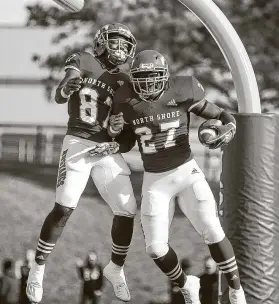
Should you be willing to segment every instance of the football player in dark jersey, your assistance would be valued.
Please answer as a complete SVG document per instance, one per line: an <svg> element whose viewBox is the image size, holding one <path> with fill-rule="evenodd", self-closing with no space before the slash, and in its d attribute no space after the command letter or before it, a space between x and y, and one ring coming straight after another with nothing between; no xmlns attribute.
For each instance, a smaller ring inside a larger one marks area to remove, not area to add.
<svg viewBox="0 0 279 304"><path fill-rule="evenodd" d="M60 104L68 103L69 120L67 133L64 139L60 159L56 188L56 198L54 207L45 220L43 224L37 246L35 261L30 271L26 291L30 300L36 303L41 302L43 291L43 279L46 261L60 236L67 221L76 207L90 176L91 176L102 197L110 206L114 215L111 233L112 239L112 251L111 260L104 270L104 276L112 283L116 296L123 301L131 300L123 269L124 262L127 255L133 232L133 220L137 209L130 179L130 170L118 150L119 146L112 138L120 132L123 125L123 120L120 115L109 120L113 96L115 92L129 80L129 76L122 72L119 66L126 63L128 59L134 57L136 45L136 40L128 28L120 23L106 25L99 30L94 38L93 53L81 52L73 54L65 62L65 76L56 90L55 101Z"/></svg>
<svg viewBox="0 0 279 304"><path fill-rule="evenodd" d="M216 212L216 202L203 173L193 158L189 142L189 134L190 112L206 119L218 119L223 123L219 127L220 137L216 138L219 147L225 145L234 136L236 129L234 117L222 109L206 100L203 87L194 77L184 76L170 77L166 59L158 52L151 50L145 50L136 55L133 61L130 72L131 84L127 84L128 88L122 88L114 96L114 114L122 113L125 121L125 130L130 129L131 142L137 140L144 167L144 176L142 188L141 221L144 233L147 253L152 257L159 268L173 281L179 286L185 298L186 304L190 297L193 304L199 303L199 279L194 276L186 276L180 267L175 251L168 245L169 235L169 227L171 223L173 212L173 198L177 196L180 207L208 246L212 257L226 277L229 285L230 300L232 304L246 304L245 296L240 282L238 269L232 245L225 235ZM217 146L213 142L211 147ZM220 138L225 138L221 142ZM226 134L231 136L222 136Z"/></svg>

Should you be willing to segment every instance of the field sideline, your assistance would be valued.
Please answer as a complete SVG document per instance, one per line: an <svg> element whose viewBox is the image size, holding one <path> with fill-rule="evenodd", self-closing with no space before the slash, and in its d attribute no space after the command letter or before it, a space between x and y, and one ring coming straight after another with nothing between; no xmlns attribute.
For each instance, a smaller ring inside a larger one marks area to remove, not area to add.
<svg viewBox="0 0 279 304"><path fill-rule="evenodd" d="M82 196L79 206L71 217L60 241L51 255L46 273L44 298L42 304L55 304L78 303L80 284L75 269L75 257L84 257L87 251L93 248L98 252L100 261L104 266L110 258L110 226L112 218L111 211L100 198L93 193ZM0 261L5 257L22 258L26 248L30 247L35 248L36 243L43 220L52 207L54 200L54 190L52 186L30 180L27 175L21 176L0 172L0 202L1 206L0 213ZM164 295L167 287L167 280L156 267L152 260L145 254L143 237L139 222L139 214L136 219L134 236L126 265L126 273L132 296L131 303L148 303L151 298ZM192 274L199 274L202 270L203 257L208 254L208 249L186 219L177 215L174 219L171 231L171 244L176 250L180 258L187 256L193 260ZM112 288L106 283L104 291L103 304L122 303L113 300ZM139 184L134 188L138 192ZM137 178L131 178L135 182ZM55 184L54 180L50 184Z"/></svg>

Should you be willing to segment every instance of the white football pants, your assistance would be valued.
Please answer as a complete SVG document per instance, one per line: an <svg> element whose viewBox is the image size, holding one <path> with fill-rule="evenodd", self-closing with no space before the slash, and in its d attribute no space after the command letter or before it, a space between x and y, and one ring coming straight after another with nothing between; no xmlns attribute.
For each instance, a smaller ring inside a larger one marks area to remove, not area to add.
<svg viewBox="0 0 279 304"><path fill-rule="evenodd" d="M72 208L76 208L79 200L85 188L89 178L91 176L100 194L110 207L114 215L133 217L136 213L137 207L129 175L131 174L131 171L120 153L106 156L90 156L88 151L97 144L91 141L70 135L66 135L64 139L60 158L56 190L56 202L66 207Z"/></svg>
<svg viewBox="0 0 279 304"><path fill-rule="evenodd" d="M202 171L194 159L174 169L166 172L158 173L153 173L145 172L143 181L142 194L141 217L142 226L145 238L146 248L148 252L153 251L147 248L151 246L156 247L156 244L167 244L169 239L169 230L172 220L174 212L174 197L178 195L179 206L185 215L190 221L196 230L203 238L206 244L213 244L221 241L225 236L218 217L215 199Z"/></svg>

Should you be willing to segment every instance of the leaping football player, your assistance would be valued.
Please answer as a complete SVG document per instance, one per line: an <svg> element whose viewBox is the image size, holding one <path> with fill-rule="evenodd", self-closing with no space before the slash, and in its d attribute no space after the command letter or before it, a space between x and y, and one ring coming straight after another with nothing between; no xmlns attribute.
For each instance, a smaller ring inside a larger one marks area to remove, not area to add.
<svg viewBox="0 0 279 304"><path fill-rule="evenodd" d="M119 134L123 125L123 118L119 115L113 119L109 119L114 93L129 80L128 75L122 72L119 66L126 63L128 59L134 57L136 45L136 40L128 28L120 23L104 25L97 33L93 42L93 55L87 52L79 52L72 55L65 62L65 77L60 83L56 91L55 99L58 104L68 103L69 114L68 129L63 142L57 180L55 205L44 221L37 245L35 262L30 271L26 291L29 299L34 303L38 303L42 300L45 265L49 255L54 248L70 216L75 209L88 181L91 176L100 194L110 207L114 216L111 230L112 244L111 260L104 270L104 276L112 283L116 296L123 301L130 301L130 294L125 279L123 268L124 262L127 255L133 232L133 223L137 208L130 180L130 170L119 151L119 145L111 138Z"/></svg>
<svg viewBox="0 0 279 304"><path fill-rule="evenodd" d="M145 239L146 250L163 273L178 285L185 299L185 303L199 304L199 279L194 276L186 275L182 270L175 252L169 245L169 228L172 220L173 212L172 199L178 195L180 207L209 248L212 257L224 274L228 282L230 302L234 304L246 304L245 296L240 281L238 268L231 243L225 235L216 212L216 202L204 175L192 155L189 140L189 134L190 112L207 120L212 119L219 119L223 124L219 127L220 135L212 144L211 148L222 147L235 135L236 127L234 117L222 109L206 100L203 87L194 77L184 76L170 77L167 61L159 52L152 50L146 50L137 54L133 61L130 72L130 90L122 88L114 95L114 114L123 113L126 128L131 129L138 144L144 167L144 176L142 188L141 221Z"/></svg>

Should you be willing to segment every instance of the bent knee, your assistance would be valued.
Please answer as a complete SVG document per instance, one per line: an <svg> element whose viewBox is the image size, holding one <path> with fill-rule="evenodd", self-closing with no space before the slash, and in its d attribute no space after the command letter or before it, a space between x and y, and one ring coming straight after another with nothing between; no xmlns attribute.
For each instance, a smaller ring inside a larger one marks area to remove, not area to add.
<svg viewBox="0 0 279 304"><path fill-rule="evenodd" d="M53 209L52 208L51 214L55 222L60 221L66 222L67 221L74 210L74 208L72 208L66 207L61 205L56 202Z"/></svg>
<svg viewBox="0 0 279 304"><path fill-rule="evenodd" d="M158 243L156 244L152 244L147 247L146 246L146 251L149 256L154 259L157 259L167 254L167 253L169 249L169 245L166 243Z"/></svg>
<svg viewBox="0 0 279 304"><path fill-rule="evenodd" d="M135 217L135 216L137 212L137 205L136 200L133 194L134 193L131 193L127 195L123 195L119 194L118 197L115 197L116 203L116 205L114 201L111 203L109 203L110 206L114 215L117 215L129 217Z"/></svg>
<svg viewBox="0 0 279 304"><path fill-rule="evenodd" d="M223 229L218 218L214 221L213 220L207 224L203 231L203 236L202 234L205 243L208 245L220 242L225 236L224 230Z"/></svg>

